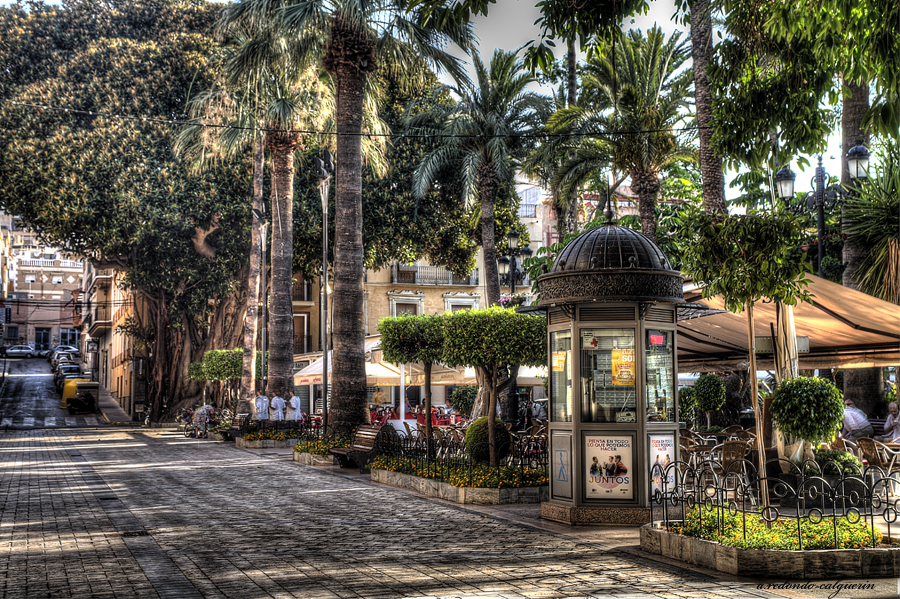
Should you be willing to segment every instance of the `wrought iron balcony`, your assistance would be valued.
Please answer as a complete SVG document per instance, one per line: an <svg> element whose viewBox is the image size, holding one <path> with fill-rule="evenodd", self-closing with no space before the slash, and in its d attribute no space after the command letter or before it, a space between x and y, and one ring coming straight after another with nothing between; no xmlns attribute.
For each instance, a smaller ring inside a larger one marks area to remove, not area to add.
<svg viewBox="0 0 900 599"><path fill-rule="evenodd" d="M312 335L293 335L294 344L293 353L296 354L304 354L312 351Z"/></svg>
<svg viewBox="0 0 900 599"><path fill-rule="evenodd" d="M478 268L466 276L455 275L447 269L442 267L394 264L391 271L391 283L399 283L421 285L447 285L474 286L478 285Z"/></svg>

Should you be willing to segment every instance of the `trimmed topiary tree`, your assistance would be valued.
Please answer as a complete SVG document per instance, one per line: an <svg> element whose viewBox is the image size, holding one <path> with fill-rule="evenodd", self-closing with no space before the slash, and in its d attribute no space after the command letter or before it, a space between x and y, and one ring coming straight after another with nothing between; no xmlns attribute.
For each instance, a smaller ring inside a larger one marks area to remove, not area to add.
<svg viewBox="0 0 900 599"><path fill-rule="evenodd" d="M724 406L726 399L726 393L725 386L721 379L714 375L710 374L704 374L699 377L694 386L693 397L696 407L706 414L707 424L707 430L711 425L711 414Z"/></svg>
<svg viewBox="0 0 900 599"><path fill-rule="evenodd" d="M468 427L465 438L467 451L474 461L483 462L489 461L491 457L487 415L477 419ZM511 436L502 420L494 418L494 431L497 459L502 460L509 452Z"/></svg>
<svg viewBox="0 0 900 599"><path fill-rule="evenodd" d="M798 437L804 441L814 445L824 440L830 440L841 426L844 412L842 395L833 383L825 379L813 377L798 377L783 382L776 390L772 397L770 409L776 428L784 434Z"/></svg>

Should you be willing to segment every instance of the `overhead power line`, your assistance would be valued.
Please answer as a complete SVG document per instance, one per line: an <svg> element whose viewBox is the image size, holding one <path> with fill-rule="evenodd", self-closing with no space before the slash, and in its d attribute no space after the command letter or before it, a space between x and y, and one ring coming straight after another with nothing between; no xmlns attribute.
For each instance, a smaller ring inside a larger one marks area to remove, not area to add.
<svg viewBox="0 0 900 599"><path fill-rule="evenodd" d="M322 136L372 137L425 139L464 138L479 138L488 139L503 138L522 139L580 137L595 137L599 138L623 135L633 135L698 131L704 127L696 126L672 128L634 130L622 130L582 133L542 133L483 135L478 134L370 133L365 132L353 133L299 129L275 129L260 127L246 127L192 120L186 121L81 110L57 106L0 99L4 103L27 108L49 110L84 116L112 118L158 125L181 127L190 126L266 132L292 133Z"/></svg>

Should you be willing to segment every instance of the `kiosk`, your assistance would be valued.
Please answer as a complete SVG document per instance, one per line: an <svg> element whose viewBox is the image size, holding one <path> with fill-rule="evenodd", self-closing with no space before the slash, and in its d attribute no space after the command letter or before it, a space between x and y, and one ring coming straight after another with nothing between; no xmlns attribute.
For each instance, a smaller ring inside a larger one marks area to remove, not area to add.
<svg viewBox="0 0 900 599"><path fill-rule="evenodd" d="M667 463L678 460L676 328L678 306L684 306L682 274L674 270L660 248L641 233L616 224L608 211L606 224L582 234L563 249L550 270L539 277L540 305L547 312L548 334L550 499L542 504L542 518L570 524L603 524L640 525L650 521L650 501Z"/></svg>

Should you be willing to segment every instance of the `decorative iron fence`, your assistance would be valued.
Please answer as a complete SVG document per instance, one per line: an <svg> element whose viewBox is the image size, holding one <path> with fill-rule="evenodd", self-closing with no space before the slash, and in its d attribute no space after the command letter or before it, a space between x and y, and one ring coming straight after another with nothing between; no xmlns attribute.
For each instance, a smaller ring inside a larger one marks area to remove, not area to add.
<svg viewBox="0 0 900 599"><path fill-rule="evenodd" d="M391 271L391 283L398 283L429 285L452 285L473 286L478 285L478 269L474 270L470 275L464 276L455 275L447 269L443 267L394 264Z"/></svg>
<svg viewBox="0 0 900 599"><path fill-rule="evenodd" d="M719 461L708 459L697 465L678 461L653 469L650 476L651 522L661 522L667 529L733 545L753 548L768 535L770 541L778 536L786 549L837 548L877 545L883 536L892 541L900 508L900 471L890 471L872 466L860 470L854 466L809 460L800 465L784 460L769 460L766 471L777 474L761 478L751 460L739 459L724 465ZM768 505L762 505L767 489Z"/></svg>

